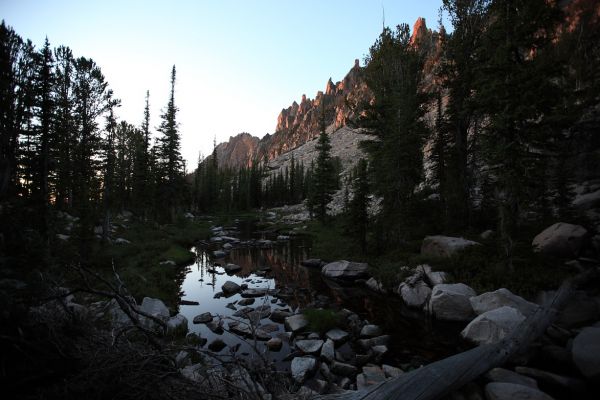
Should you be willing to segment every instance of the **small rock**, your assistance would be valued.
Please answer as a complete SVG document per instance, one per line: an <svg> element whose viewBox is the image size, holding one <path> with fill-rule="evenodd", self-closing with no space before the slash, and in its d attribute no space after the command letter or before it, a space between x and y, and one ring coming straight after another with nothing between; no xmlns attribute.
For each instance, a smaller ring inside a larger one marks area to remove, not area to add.
<svg viewBox="0 0 600 400"><path fill-rule="evenodd" d="M306 354L318 354L321 349L323 345L323 340L308 339L306 340L297 340L294 345L301 351Z"/></svg>
<svg viewBox="0 0 600 400"><path fill-rule="evenodd" d="M288 317L292 315L290 312L278 309L273 311L272 312L269 318L273 321L276 322L283 323L287 317Z"/></svg>
<svg viewBox="0 0 600 400"><path fill-rule="evenodd" d="M516 399L525 400L553 400L553 398L538 390L527 386L512 383L492 382L485 385L485 395L488 400L512 400Z"/></svg>
<svg viewBox="0 0 600 400"><path fill-rule="evenodd" d="M376 292L381 293L386 293L386 291L382 283L374 278L372 277L366 281L365 285L370 289Z"/></svg>
<svg viewBox="0 0 600 400"><path fill-rule="evenodd" d="M330 368L332 372L338 375L349 377L355 376L357 374L358 370L356 367L350 364L345 363L337 361L336 362L335 360L331 363Z"/></svg>
<svg viewBox="0 0 600 400"><path fill-rule="evenodd" d="M241 306L247 306L251 305L255 302L255 298L244 298L240 300L239 300L237 304Z"/></svg>
<svg viewBox="0 0 600 400"><path fill-rule="evenodd" d="M240 286L236 283L231 281L226 281L222 286L221 288L223 292L227 294L231 294L239 292L241 290Z"/></svg>
<svg viewBox="0 0 600 400"><path fill-rule="evenodd" d="M498 382L511 383L518 384L531 387L537 389L538 387L536 380L531 378L509 370L502 368L493 368L484 375L489 380L493 382Z"/></svg>
<svg viewBox="0 0 600 400"><path fill-rule="evenodd" d="M421 280L418 280L412 285L406 282L401 283L398 288L397 291L406 305L407 307L417 308L421 309L427 302L431 293L431 289L426 283Z"/></svg>
<svg viewBox="0 0 600 400"><path fill-rule="evenodd" d="M226 347L226 343L221 340L222 339L216 338L218 339L214 339L209 345L208 348L210 351L217 352L217 353L224 349Z"/></svg>
<svg viewBox="0 0 600 400"><path fill-rule="evenodd" d="M270 338L266 343L267 348L271 351L277 352L281 350L282 346L282 340L279 338Z"/></svg>
<svg viewBox="0 0 600 400"><path fill-rule="evenodd" d="M238 271L242 270L242 267L238 265L230 263L228 263L223 267L226 273L231 274L232 274Z"/></svg>
<svg viewBox="0 0 600 400"><path fill-rule="evenodd" d="M331 339L327 339L323 345L321 349L321 355L320 353L321 358L326 360L329 362L333 361L335 358L335 347L334 343Z"/></svg>
<svg viewBox="0 0 600 400"><path fill-rule="evenodd" d="M363 326L360 332L360 336L363 338L368 338L378 336L382 334L381 328L377 325L368 324L368 325Z"/></svg>
<svg viewBox="0 0 600 400"><path fill-rule="evenodd" d="M517 366L515 369L519 374L525 375L536 379L542 383L546 383L552 386L560 386L572 392L581 392L585 391L585 384L583 380L560 375L553 373L533 368Z"/></svg>
<svg viewBox="0 0 600 400"><path fill-rule="evenodd" d="M213 320L213 317L211 313L210 312L207 312L203 313L194 317L193 322L194 324L207 323Z"/></svg>
<svg viewBox="0 0 600 400"><path fill-rule="evenodd" d="M129 240L122 238L118 238L116 239L115 239L114 243L120 245L126 244L130 244L131 242Z"/></svg>
<svg viewBox="0 0 600 400"><path fill-rule="evenodd" d="M147 297L144 297L142 303L140 307L141 311L154 316L165 319L168 318L170 314L168 309L164 303L160 300Z"/></svg>
<svg viewBox="0 0 600 400"><path fill-rule="evenodd" d="M349 336L349 333L342 330L338 328L335 328L330 330L325 334L327 338L332 340L335 343L341 343L345 341Z"/></svg>
<svg viewBox="0 0 600 400"><path fill-rule="evenodd" d="M295 381L299 383L303 383L307 378L316 368L316 361L314 358L306 356L308 357L296 357L292 360L291 365L291 370L292 376Z"/></svg>
<svg viewBox="0 0 600 400"><path fill-rule="evenodd" d="M292 331L293 332L297 332L303 329L308 325L308 321L303 314L297 314L285 318L284 322L286 330Z"/></svg>
<svg viewBox="0 0 600 400"><path fill-rule="evenodd" d="M394 378L399 376L403 374L404 372L402 369L385 364L384 365L383 363L382 368L387 378Z"/></svg>

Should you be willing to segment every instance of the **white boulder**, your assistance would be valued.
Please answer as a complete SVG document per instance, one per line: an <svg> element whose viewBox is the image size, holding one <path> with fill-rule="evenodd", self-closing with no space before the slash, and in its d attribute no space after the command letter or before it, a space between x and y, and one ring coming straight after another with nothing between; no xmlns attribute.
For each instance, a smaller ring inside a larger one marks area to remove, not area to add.
<svg viewBox="0 0 600 400"><path fill-rule="evenodd" d="M477 242L476 242L462 238L438 235L433 236L428 236L424 238L421 248L421 254L426 256L437 257L450 257L460 251L472 246L481 245Z"/></svg>
<svg viewBox="0 0 600 400"><path fill-rule="evenodd" d="M504 306L481 314L468 324L461 333L462 337L479 345L496 343L504 338L512 332L521 322L525 320L525 316L516 309L508 306Z"/></svg>
<svg viewBox="0 0 600 400"><path fill-rule="evenodd" d="M549 255L560 257L570 257L578 254L582 246L587 230L581 226L560 222L552 225L540 233L533 239L532 244L534 251Z"/></svg>
<svg viewBox="0 0 600 400"><path fill-rule="evenodd" d="M339 279L355 279L362 278L367 276L368 264L364 263L351 262L344 260L340 260L329 263L324 266L321 271L324 276L328 278Z"/></svg>
<svg viewBox="0 0 600 400"><path fill-rule="evenodd" d="M453 321L467 321L472 319L474 315L473 309L469 300L471 297L476 296L476 292L470 287L462 283L454 284L440 284L433 287L429 305L429 309L437 319Z"/></svg>
<svg viewBox="0 0 600 400"><path fill-rule="evenodd" d="M527 317L540 307L533 303L527 301L521 297L514 294L505 288L501 288L493 292L487 292L480 295L470 298L470 302L476 314L480 315L488 311L505 306L513 307Z"/></svg>

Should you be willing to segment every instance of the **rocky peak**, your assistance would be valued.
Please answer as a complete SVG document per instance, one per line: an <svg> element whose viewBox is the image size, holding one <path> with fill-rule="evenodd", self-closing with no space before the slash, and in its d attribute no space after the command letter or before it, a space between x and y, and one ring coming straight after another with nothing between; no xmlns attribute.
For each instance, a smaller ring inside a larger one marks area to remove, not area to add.
<svg viewBox="0 0 600 400"><path fill-rule="evenodd" d="M414 46L418 46L427 37L428 31L425 18L419 17L415 23L413 27L413 32L410 39L410 44Z"/></svg>

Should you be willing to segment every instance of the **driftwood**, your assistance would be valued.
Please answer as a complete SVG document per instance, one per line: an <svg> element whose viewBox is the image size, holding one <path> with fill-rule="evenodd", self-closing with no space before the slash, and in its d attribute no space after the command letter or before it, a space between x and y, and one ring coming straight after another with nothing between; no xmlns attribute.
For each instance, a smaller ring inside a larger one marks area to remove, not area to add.
<svg viewBox="0 0 600 400"><path fill-rule="evenodd" d="M545 303L526 319L508 336L496 344L483 345L436 362L393 379L388 380L359 391L347 391L343 393L320 396L316 399L327 400L343 399L348 400L431 400L440 398L472 381L489 370L502 365L512 357L526 350L530 343L542 335L555 318L558 312L565 304L574 289L580 284L590 279L593 274L597 274L597 270L590 270L571 279L565 280L552 299Z"/></svg>

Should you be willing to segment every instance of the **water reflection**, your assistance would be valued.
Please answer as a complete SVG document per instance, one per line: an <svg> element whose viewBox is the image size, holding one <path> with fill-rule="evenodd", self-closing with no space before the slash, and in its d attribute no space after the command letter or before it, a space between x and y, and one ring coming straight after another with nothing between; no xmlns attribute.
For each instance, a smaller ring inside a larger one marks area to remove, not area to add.
<svg viewBox="0 0 600 400"><path fill-rule="evenodd" d="M394 296L382 296L360 286L349 286L323 279L319 270L301 266L300 261L310 257L310 243L301 238L283 242L275 242L272 248L245 247L233 248L225 258L214 260L209 256L213 250L218 249L221 245L199 246L192 249L196 256L196 262L187 268L181 284L182 300L198 301L200 305L181 305L180 310L190 321L190 330L211 341L218 337L230 346L240 343L242 347L237 351L248 357L254 357L250 344L227 332L220 334L212 332L205 324L192 324L194 317L207 311L224 319L226 328L231 320L243 320L233 315L242 307L238 303L242 298L239 293L228 297L215 298L225 281L232 281L239 285L246 284L250 288L280 289L289 294L284 300L275 298L269 295L256 299L252 307L267 305L273 310L284 309L295 311L308 305L319 295L329 296L331 308L347 308L372 323L380 325L385 333L391 335L390 350L384 361L394 365L432 361L455 353L458 341L458 333L463 326L459 324L433 323L420 312L408 309ZM284 347L278 352L268 352L263 342L257 344L257 349L276 363L281 370L289 370L289 363L282 360L291 352L283 326L266 318L259 321L270 333L270 337L281 337ZM252 225L241 225L238 237L242 240L267 238L263 232L255 232ZM227 275L222 267L228 263L238 264L242 269L234 275ZM225 354L230 350L226 347L220 354Z"/></svg>

